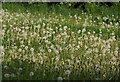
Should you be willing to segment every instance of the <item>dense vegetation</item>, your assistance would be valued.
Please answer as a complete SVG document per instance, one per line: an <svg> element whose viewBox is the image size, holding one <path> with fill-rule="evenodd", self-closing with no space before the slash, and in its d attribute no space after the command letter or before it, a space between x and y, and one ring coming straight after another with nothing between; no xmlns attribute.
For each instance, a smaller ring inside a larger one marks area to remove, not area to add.
<svg viewBox="0 0 120 82"><path fill-rule="evenodd" d="M0 10L0 13L2 17L1 21L2 23L2 27L0 30L0 34L2 42L0 49L1 57L3 58L2 67L3 71L2 75L4 80L90 80L120 80L119 73L119 56L118 52L119 46L118 44L119 32L118 28L120 20L119 21L118 12L119 14L118 7L119 7L118 3L82 3L71 2L67 3L2 3L2 10Z"/></svg>

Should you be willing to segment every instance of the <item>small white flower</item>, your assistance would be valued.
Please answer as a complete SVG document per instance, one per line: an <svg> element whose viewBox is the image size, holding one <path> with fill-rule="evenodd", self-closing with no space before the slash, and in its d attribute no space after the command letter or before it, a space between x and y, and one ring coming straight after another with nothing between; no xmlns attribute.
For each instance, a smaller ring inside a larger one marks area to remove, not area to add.
<svg viewBox="0 0 120 82"><path fill-rule="evenodd" d="M114 32L111 34L114 35Z"/></svg>
<svg viewBox="0 0 120 82"><path fill-rule="evenodd" d="M83 30L82 28L82 32L85 32L86 31L85 27Z"/></svg>
<svg viewBox="0 0 120 82"><path fill-rule="evenodd" d="M70 2L69 5L70 6L71 6Z"/></svg>
<svg viewBox="0 0 120 82"><path fill-rule="evenodd" d="M58 29L61 31L62 31L62 28Z"/></svg>
<svg viewBox="0 0 120 82"><path fill-rule="evenodd" d="M51 32L54 34L55 34L55 31Z"/></svg>
<svg viewBox="0 0 120 82"><path fill-rule="evenodd" d="M3 52L2 52L0 53L0 57L2 57L6 54Z"/></svg>
<svg viewBox="0 0 120 82"><path fill-rule="evenodd" d="M20 48L17 50L20 52L23 50Z"/></svg>
<svg viewBox="0 0 120 82"><path fill-rule="evenodd" d="M90 32L87 33L90 35Z"/></svg>
<svg viewBox="0 0 120 82"><path fill-rule="evenodd" d="M48 49L49 54L52 50L50 49Z"/></svg>
<svg viewBox="0 0 120 82"><path fill-rule="evenodd" d="M25 28L26 30L30 28L28 27L27 25Z"/></svg>
<svg viewBox="0 0 120 82"><path fill-rule="evenodd" d="M64 26L64 30L68 29L67 28L67 26Z"/></svg>
<svg viewBox="0 0 120 82"><path fill-rule="evenodd" d="M34 36L38 35L36 34L38 33L34 32Z"/></svg>
<svg viewBox="0 0 120 82"><path fill-rule="evenodd" d="M95 31L92 32L95 34Z"/></svg>
<svg viewBox="0 0 120 82"><path fill-rule="evenodd" d="M77 49L81 48L79 47L81 46L77 45Z"/></svg>
<svg viewBox="0 0 120 82"><path fill-rule="evenodd" d="M33 52L34 50L34 48L32 48L29 50Z"/></svg>
<svg viewBox="0 0 120 82"><path fill-rule="evenodd" d="M78 35L81 31L82 30L78 30Z"/></svg>
<svg viewBox="0 0 120 82"><path fill-rule="evenodd" d="M58 29L58 27L54 27L57 29Z"/></svg>
<svg viewBox="0 0 120 82"><path fill-rule="evenodd" d="M46 40L48 38L45 36L42 38Z"/></svg>
<svg viewBox="0 0 120 82"><path fill-rule="evenodd" d="M45 39L45 43L48 43L50 41L46 40Z"/></svg>
<svg viewBox="0 0 120 82"><path fill-rule="evenodd" d="M45 23L43 23L43 26L45 26Z"/></svg>
<svg viewBox="0 0 120 82"><path fill-rule="evenodd" d="M28 48L28 46L25 46L26 51Z"/></svg>
<svg viewBox="0 0 120 82"><path fill-rule="evenodd" d="M80 64L80 60L77 60L76 63L79 64Z"/></svg>
<svg viewBox="0 0 120 82"><path fill-rule="evenodd" d="M4 51L4 46L0 46L0 52L3 51Z"/></svg>
<svg viewBox="0 0 120 82"><path fill-rule="evenodd" d="M19 43L23 44L25 42L23 40Z"/></svg>

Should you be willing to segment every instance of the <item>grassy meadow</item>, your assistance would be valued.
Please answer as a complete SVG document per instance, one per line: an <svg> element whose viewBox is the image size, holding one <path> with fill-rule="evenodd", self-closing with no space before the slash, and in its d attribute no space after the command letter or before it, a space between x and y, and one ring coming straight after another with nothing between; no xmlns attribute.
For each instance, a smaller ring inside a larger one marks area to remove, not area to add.
<svg viewBox="0 0 120 82"><path fill-rule="evenodd" d="M2 17L0 20L2 24L2 28L0 28L0 37L1 42L0 51L0 56L2 59L2 79L5 80L120 80L119 73L119 53L118 55L119 45L118 46L119 41L118 39L120 33L118 29L120 21L118 15L119 11L118 10L118 3L111 3L114 4L110 7L104 4L100 5L100 3L85 3L84 10L80 7L76 8L70 7L72 3L60 3L56 5L49 5L46 3L2 3L2 9L0 10L0 14Z"/></svg>

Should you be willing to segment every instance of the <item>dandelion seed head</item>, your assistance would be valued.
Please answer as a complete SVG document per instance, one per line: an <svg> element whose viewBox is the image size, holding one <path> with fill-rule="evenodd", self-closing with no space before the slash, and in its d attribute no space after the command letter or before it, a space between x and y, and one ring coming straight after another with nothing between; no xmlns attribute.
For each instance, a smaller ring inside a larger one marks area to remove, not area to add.
<svg viewBox="0 0 120 82"><path fill-rule="evenodd" d="M34 72L30 72L29 75L30 77L34 75Z"/></svg>
<svg viewBox="0 0 120 82"><path fill-rule="evenodd" d="M62 81L64 79L62 77L58 77L57 79L58 81Z"/></svg>
<svg viewBox="0 0 120 82"><path fill-rule="evenodd" d="M66 75L70 75L70 70L67 69L65 72Z"/></svg>
<svg viewBox="0 0 120 82"><path fill-rule="evenodd" d="M3 75L5 76L3 77L9 78L10 76L11 75L7 73Z"/></svg>

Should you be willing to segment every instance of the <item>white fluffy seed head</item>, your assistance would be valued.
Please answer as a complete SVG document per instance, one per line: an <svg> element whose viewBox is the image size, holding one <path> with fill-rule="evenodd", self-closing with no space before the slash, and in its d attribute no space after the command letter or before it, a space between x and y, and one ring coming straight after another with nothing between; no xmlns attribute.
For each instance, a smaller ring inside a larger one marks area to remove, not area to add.
<svg viewBox="0 0 120 82"><path fill-rule="evenodd" d="M64 79L62 77L58 77L57 79L58 81L62 81Z"/></svg>
<svg viewBox="0 0 120 82"><path fill-rule="evenodd" d="M6 73L5 75L4 73L4 77L8 78L9 76L10 78L10 74Z"/></svg>
<svg viewBox="0 0 120 82"><path fill-rule="evenodd" d="M33 76L34 74L34 72L30 72L29 75L29 76Z"/></svg>
<svg viewBox="0 0 120 82"><path fill-rule="evenodd" d="M66 70L65 73L66 75L70 75L70 70Z"/></svg>

